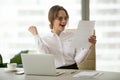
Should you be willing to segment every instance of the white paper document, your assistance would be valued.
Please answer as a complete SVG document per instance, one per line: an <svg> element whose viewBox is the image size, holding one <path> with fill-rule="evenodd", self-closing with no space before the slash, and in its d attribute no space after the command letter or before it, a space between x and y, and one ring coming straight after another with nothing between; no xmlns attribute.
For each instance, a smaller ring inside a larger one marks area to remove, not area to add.
<svg viewBox="0 0 120 80"><path fill-rule="evenodd" d="M80 21L78 25L78 27L76 31L71 45L76 48L84 48L88 49L90 46L90 41L89 43L88 39L92 34L93 36L94 31L95 21Z"/></svg>
<svg viewBox="0 0 120 80"><path fill-rule="evenodd" d="M96 78L103 74L102 72L89 71L82 71L84 72L80 72L74 75L73 77L82 78Z"/></svg>

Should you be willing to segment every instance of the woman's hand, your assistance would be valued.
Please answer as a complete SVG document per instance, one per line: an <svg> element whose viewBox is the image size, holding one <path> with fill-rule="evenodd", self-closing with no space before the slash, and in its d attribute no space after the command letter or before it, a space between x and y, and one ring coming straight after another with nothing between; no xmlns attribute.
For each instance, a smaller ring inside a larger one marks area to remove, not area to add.
<svg viewBox="0 0 120 80"><path fill-rule="evenodd" d="M92 44L91 47L94 46L95 46L96 42L96 37L97 36L93 35L92 36L91 35L89 39L88 39L91 44Z"/></svg>
<svg viewBox="0 0 120 80"><path fill-rule="evenodd" d="M38 35L38 32L36 26L30 26L28 30L29 31L34 35Z"/></svg>

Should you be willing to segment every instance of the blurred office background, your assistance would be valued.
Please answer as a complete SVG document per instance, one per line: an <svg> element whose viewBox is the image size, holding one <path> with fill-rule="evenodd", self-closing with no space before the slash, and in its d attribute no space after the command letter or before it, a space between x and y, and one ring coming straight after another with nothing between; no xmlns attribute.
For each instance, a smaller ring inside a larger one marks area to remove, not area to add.
<svg viewBox="0 0 120 80"><path fill-rule="evenodd" d="M36 25L39 30L39 33L42 35L49 30L48 13L49 8L54 5L56 4L61 5L68 10L68 12L70 16L69 24L69 28L77 28L78 22L80 19L81 21L81 0L0 0L0 53L2 54L4 63L5 62L9 62L9 59L22 50L36 50L35 41L34 43L34 38L28 30L28 27L32 25ZM96 22L95 28L96 32L97 39L96 50L96 69L98 70L113 71L120 72L120 0L89 0L90 8L90 20L95 20Z"/></svg>

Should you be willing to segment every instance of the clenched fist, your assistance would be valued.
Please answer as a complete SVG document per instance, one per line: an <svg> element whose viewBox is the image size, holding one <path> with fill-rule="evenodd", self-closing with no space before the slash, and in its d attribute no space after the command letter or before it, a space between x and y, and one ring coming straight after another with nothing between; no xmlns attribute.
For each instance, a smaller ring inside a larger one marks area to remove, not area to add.
<svg viewBox="0 0 120 80"><path fill-rule="evenodd" d="M28 30L34 35L38 35L38 32L36 26L30 26Z"/></svg>

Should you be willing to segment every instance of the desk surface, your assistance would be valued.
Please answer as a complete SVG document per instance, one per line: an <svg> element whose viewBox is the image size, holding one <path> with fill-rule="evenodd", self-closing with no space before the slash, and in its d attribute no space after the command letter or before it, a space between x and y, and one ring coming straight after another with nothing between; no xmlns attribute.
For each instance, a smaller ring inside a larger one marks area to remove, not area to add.
<svg viewBox="0 0 120 80"><path fill-rule="evenodd" d="M72 76L78 73L83 71L79 70L76 71L76 72L71 74L71 72L75 71L76 70L64 70L67 71L63 74L58 76L33 76L29 75L29 76L24 74L20 75L16 75L15 72L5 72L5 69L4 68L0 68L0 80L120 80L120 73L118 72L112 72L98 71L94 71L97 72L102 72L103 74L95 78L77 78ZM22 69L17 69L18 71Z"/></svg>

